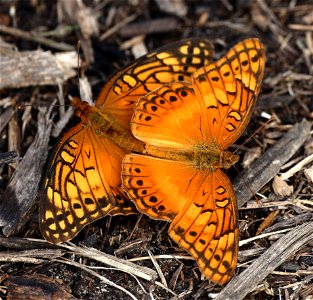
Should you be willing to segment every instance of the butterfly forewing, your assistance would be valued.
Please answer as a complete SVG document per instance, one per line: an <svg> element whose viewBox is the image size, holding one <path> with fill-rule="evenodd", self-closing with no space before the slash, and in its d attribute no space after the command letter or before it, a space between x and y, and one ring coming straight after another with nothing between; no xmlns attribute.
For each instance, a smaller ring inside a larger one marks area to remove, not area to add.
<svg viewBox="0 0 313 300"><path fill-rule="evenodd" d="M200 69L193 76L193 84L197 98L203 99L206 110L210 134L213 138L214 142L219 145L220 149L225 149L230 145L234 143L244 130L250 118L256 99L259 92L264 71L264 51L263 46L258 39L250 39L242 42L234 46L226 55L216 62Z"/></svg>
<svg viewBox="0 0 313 300"><path fill-rule="evenodd" d="M197 144L203 144L204 140L209 138L205 136L208 132L207 128L203 127L208 125L203 120L200 103L195 96L194 92L191 85L186 83L173 83L165 85L141 98L138 102L132 119L131 128L135 137L151 145L176 149L190 149Z"/></svg>
<svg viewBox="0 0 313 300"><path fill-rule="evenodd" d="M139 98L164 84L176 81L191 81L191 76L196 70L212 61L213 53L213 48L211 43L204 39L195 38L176 42L163 47L152 52L136 60L132 65L115 75L104 87L97 100L96 105L105 112L112 114L120 124L129 129L129 125L133 110L135 104Z"/></svg>

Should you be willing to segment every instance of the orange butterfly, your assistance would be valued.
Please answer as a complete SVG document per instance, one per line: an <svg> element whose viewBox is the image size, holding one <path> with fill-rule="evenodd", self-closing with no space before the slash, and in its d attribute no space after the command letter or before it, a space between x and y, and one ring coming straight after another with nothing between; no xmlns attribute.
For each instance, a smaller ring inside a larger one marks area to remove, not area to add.
<svg viewBox="0 0 313 300"><path fill-rule="evenodd" d="M40 227L42 234L48 242L57 243L72 239L86 225L108 214L114 215L132 213L136 211L132 203L127 197L121 187L121 169L123 156L130 151L125 149L142 151L142 144L131 136L129 125L135 102L142 96L163 84L174 81L189 80L191 75L195 70L211 61L212 53L212 46L208 41L201 39L190 39L168 45L137 60L131 65L115 75L104 87L97 100L94 107L75 98L72 103L76 110L76 114L81 117L81 122L67 132L60 140L48 165L40 200ZM125 147L118 147L119 143Z"/></svg>
<svg viewBox="0 0 313 300"><path fill-rule="evenodd" d="M220 284L228 282L235 272L238 250L239 235L236 198L230 181L221 168L227 169L238 161L238 156L226 151L227 147L235 142L245 129L250 118L260 88L264 70L264 47L258 39L248 39L234 46L226 55L216 62L202 68L192 75L192 84L183 83L173 83L162 86L139 100L131 124L131 129L135 137L149 145L146 149L148 156L133 154L126 155L123 162L123 186L139 211L153 218L170 221L169 234L171 238L190 253L196 260L202 273L213 282Z"/></svg>

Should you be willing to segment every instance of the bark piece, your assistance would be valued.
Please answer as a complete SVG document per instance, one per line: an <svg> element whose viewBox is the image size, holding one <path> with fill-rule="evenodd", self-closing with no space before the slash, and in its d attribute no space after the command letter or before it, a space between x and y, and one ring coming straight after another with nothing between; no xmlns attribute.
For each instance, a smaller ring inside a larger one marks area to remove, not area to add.
<svg viewBox="0 0 313 300"><path fill-rule="evenodd" d="M42 170L48 150L48 145L52 122L50 121L45 109L40 109L38 120L38 131L34 141L23 158L13 175L4 193L2 201L0 203L0 226L4 226L3 233L5 236L9 236L19 231L19 230L28 220L30 211L34 205L37 192L41 179Z"/></svg>
<svg viewBox="0 0 313 300"><path fill-rule="evenodd" d="M9 74L9 76L2 76L0 82L0 89L11 88L17 88L40 85L55 85L59 82L62 82L76 75L76 73L73 68L77 66L77 55L73 50L72 52L60 53L55 55L48 51L36 50L38 51L12 52L0 55L0 69L2 74Z"/></svg>
<svg viewBox="0 0 313 300"><path fill-rule="evenodd" d="M0 167L2 164L6 164L14 162L18 160L19 158L19 156L17 152L15 151L9 151L11 152L0 153Z"/></svg>

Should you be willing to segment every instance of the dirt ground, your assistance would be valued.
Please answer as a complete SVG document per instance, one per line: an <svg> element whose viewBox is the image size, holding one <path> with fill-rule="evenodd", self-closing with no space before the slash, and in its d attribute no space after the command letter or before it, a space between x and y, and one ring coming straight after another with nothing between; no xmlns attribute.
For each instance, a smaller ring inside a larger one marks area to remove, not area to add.
<svg viewBox="0 0 313 300"><path fill-rule="evenodd" d="M313 141L311 128L313 117L313 3L309 0L189 1L185 0L93 0L89 1L61 0L52 1L36 0L0 0L0 77L0 222L3 232L0 236L0 299L46 299L53 294L52 299L307 299L313 299ZM246 38L257 37L265 44L266 58L266 69L259 98L250 122L245 132L230 149L241 157L235 168L227 171L235 187L239 204L240 252L234 280L225 286L214 285L202 277L195 261L169 238L167 232L169 223L138 215L106 217L87 226L68 245L56 246L46 243L41 236L38 223L38 190L48 157L61 134L78 121L70 112L66 113L70 106L69 95L84 98L79 92L78 77L87 77L94 99L110 76L130 63L137 56L171 42L192 37L202 37L214 43L216 60L238 42ZM61 73L51 62L60 52L66 57ZM131 260L140 269L120 271L124 260ZM80 75L77 74L77 43L80 39ZM44 117L52 104L51 121ZM115 255L119 259L113 263L105 254Z"/></svg>

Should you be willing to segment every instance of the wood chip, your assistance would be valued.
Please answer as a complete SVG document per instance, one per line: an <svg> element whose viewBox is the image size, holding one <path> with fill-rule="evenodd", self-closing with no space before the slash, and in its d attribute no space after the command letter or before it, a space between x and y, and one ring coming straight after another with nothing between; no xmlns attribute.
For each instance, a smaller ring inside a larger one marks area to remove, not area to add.
<svg viewBox="0 0 313 300"><path fill-rule="evenodd" d="M160 9L161 10L168 13L176 15L180 17L183 17L187 15L187 7L184 1L182 0L174 0L176 1L168 0L155 0Z"/></svg>
<svg viewBox="0 0 313 300"><path fill-rule="evenodd" d="M309 182L313 183L313 164L312 166L304 170L304 174L309 181Z"/></svg>
<svg viewBox="0 0 313 300"><path fill-rule="evenodd" d="M255 147L248 149L245 153L243 159L242 166L245 168L249 167L253 162L261 156L262 149L260 148L262 147Z"/></svg>
<svg viewBox="0 0 313 300"><path fill-rule="evenodd" d="M284 196L282 197L290 196L294 191L294 189L292 185L289 185L285 182L287 181L282 180L280 176L275 176L273 182L272 186L275 194L278 196Z"/></svg>
<svg viewBox="0 0 313 300"><path fill-rule="evenodd" d="M70 22L74 24L79 24L80 29L84 37L84 38L88 39L92 36L97 36L99 33L98 15L90 8L84 5L83 1L58 1L57 4L58 19L62 22Z"/></svg>

